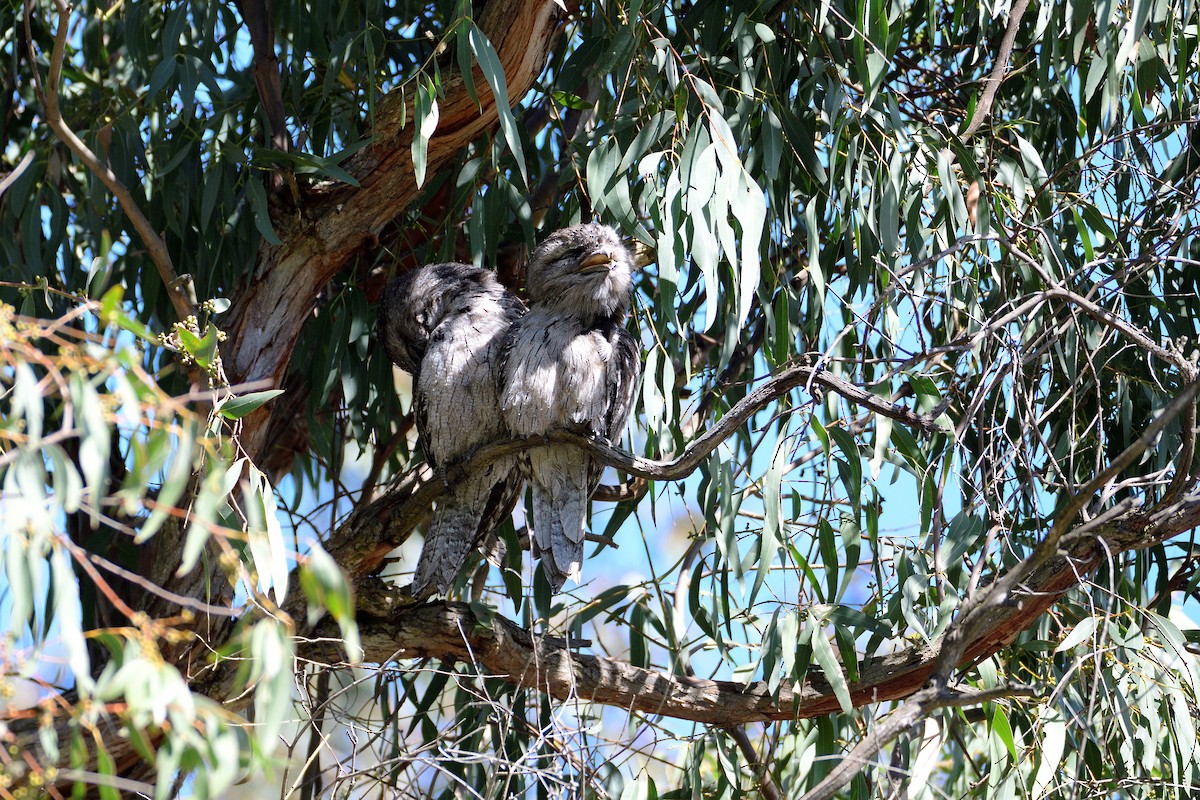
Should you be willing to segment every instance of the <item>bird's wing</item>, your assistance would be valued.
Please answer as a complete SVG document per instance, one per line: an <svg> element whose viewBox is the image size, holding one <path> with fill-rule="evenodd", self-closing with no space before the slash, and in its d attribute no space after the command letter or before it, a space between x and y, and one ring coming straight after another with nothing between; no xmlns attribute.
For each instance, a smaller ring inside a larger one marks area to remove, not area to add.
<svg viewBox="0 0 1200 800"><path fill-rule="evenodd" d="M614 325L608 337L613 352L607 367L608 376L607 387L606 410L602 430L596 431L610 441L619 435L625 424L631 410L640 374L640 356L638 343L624 327Z"/></svg>
<svg viewBox="0 0 1200 800"><path fill-rule="evenodd" d="M419 439L425 451L425 457L429 466L436 470L439 465L433 448L429 447L429 401L424 391L414 391L413 406L414 419ZM419 386L419 382L414 381L414 390Z"/></svg>

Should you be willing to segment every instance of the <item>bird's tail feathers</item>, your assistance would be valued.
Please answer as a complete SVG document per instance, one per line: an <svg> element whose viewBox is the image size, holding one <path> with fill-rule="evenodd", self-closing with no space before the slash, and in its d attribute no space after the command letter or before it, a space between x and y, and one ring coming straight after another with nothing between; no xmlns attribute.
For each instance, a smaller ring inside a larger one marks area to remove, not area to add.
<svg viewBox="0 0 1200 800"><path fill-rule="evenodd" d="M533 539L537 552L541 556L543 570L553 590L557 592L569 577L580 583L584 549L584 524L590 487L588 459L574 449L540 453L530 458Z"/></svg>
<svg viewBox="0 0 1200 800"><path fill-rule="evenodd" d="M436 592L447 593L470 554L481 538L501 523L505 514L510 513L520 487L519 478L512 472L514 487L499 481L490 473L470 477L445 495L434 511L412 582L411 592L417 599L423 599Z"/></svg>
<svg viewBox="0 0 1200 800"><path fill-rule="evenodd" d="M451 503L445 503L435 511L427 533L413 579L411 591L414 597L423 599L437 592L447 593L472 549L479 520L476 508Z"/></svg>

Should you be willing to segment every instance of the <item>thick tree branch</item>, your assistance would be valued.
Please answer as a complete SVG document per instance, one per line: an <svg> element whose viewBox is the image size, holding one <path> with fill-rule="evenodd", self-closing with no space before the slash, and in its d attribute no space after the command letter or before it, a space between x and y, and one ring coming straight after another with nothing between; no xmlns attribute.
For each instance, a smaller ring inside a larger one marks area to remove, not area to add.
<svg viewBox="0 0 1200 800"><path fill-rule="evenodd" d="M54 0L58 16L46 85L41 85L30 27L33 4L32 0L25 0L25 28L34 80L43 99L46 122L54 133L109 190L115 197L141 239L165 286L177 319L182 320L192 314L189 292L178 277L165 242L155 231L130 192L112 171L75 133L62 117L59 104L59 90L70 16L70 6L63 0Z"/></svg>
<svg viewBox="0 0 1200 800"><path fill-rule="evenodd" d="M413 607L396 591L376 580L361 581L358 599L360 629L366 661L386 663L402 657L474 661L483 672L564 700L573 697L641 712L721 726L815 717L838 712L840 705L828 681L812 669L803 683L792 687L786 680L773 697L765 682L743 683L685 677L639 668L617 660L569 651L561 642L535 636L504 617L480 620L466 604L439 602ZM996 653L1027 628L1085 575L1107 561L1111 553L1148 547L1194 527L1200 520L1200 495L1183 501L1147 514L1128 514L1079 538L1069 552L1060 552L1036 569L1004 602L990 607L985 623L974 627L955 664L959 669ZM849 686L852 705L857 706L910 697L928 683L943 652L943 638L861 663L858 680ZM334 622L327 620L316 627L305 655L336 664L339 658L326 649L341 637Z"/></svg>

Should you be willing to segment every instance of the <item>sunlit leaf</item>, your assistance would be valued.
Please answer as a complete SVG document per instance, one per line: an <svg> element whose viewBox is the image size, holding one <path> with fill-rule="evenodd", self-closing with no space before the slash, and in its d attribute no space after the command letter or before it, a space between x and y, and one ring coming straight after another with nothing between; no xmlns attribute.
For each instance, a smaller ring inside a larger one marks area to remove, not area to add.
<svg viewBox="0 0 1200 800"><path fill-rule="evenodd" d="M494 96L499 116L499 124L507 145L515 160L523 184L528 184L524 152L518 127L512 112L504 72L499 59L490 41L472 22L467 21L468 36L472 51Z"/></svg>
<svg viewBox="0 0 1200 800"><path fill-rule="evenodd" d="M221 414L228 419L239 419L248 415L270 400L284 393L284 389L274 389L250 393L228 398L221 407Z"/></svg>

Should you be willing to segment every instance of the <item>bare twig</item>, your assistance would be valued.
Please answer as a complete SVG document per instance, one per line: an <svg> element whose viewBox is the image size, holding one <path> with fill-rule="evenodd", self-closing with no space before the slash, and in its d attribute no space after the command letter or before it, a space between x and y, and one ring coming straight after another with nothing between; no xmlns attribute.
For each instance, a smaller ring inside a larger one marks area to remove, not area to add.
<svg viewBox="0 0 1200 800"><path fill-rule="evenodd" d="M992 72L985 81L984 89L976 106L975 112L969 124L960 137L964 142L970 139L979 129L983 123L990 115L996 94L1005 77L1016 36L1021 20L1029 4L1029 0L1015 0L1010 10L1008 27L1005 32Z"/></svg>
<svg viewBox="0 0 1200 800"><path fill-rule="evenodd" d="M15 168L0 180L0 197L8 189L33 162L34 158L34 152L31 148L25 155Z"/></svg>
<svg viewBox="0 0 1200 800"><path fill-rule="evenodd" d="M97 554L93 553L66 539L61 539L60 543L66 546L74 557L93 578L94 583L103 579L90 567L81 563L86 560L92 562L96 565L149 593L154 594L172 603L205 614L232 618L237 617L239 612L230 606L220 606L205 602L199 599L178 594L158 585L131 571ZM112 521L105 522L111 525Z"/></svg>
<svg viewBox="0 0 1200 800"><path fill-rule="evenodd" d="M1033 686L1020 685L998 687L985 691L965 693L929 685L917 692L876 725L815 788L803 796L800 800L831 800L842 786L847 784L889 743L914 724L940 708L974 705L1008 697L1034 697L1039 693Z"/></svg>
<svg viewBox="0 0 1200 800"><path fill-rule="evenodd" d="M755 774L762 797L766 800L779 800L780 795L768 772L768 765L766 761L761 762L744 727L739 726L729 729L729 733L734 740L750 768Z"/></svg>
<svg viewBox="0 0 1200 800"><path fill-rule="evenodd" d="M1181 371L1185 382L1196 381L1196 366L1185 357L1183 353L1164 347L1135 326L1102 307L1074 292L1060 286L1045 290L1044 295L1049 298L1058 298L1077 306L1090 317L1122 333L1149 355L1159 358L1176 367Z"/></svg>
<svg viewBox="0 0 1200 800"><path fill-rule="evenodd" d="M645 493L648 486L648 481L640 477L632 477L622 484L613 486L607 485L599 485L592 493L592 499L607 502L618 502L626 500L641 498Z"/></svg>
<svg viewBox="0 0 1200 800"><path fill-rule="evenodd" d="M62 117L59 105L59 92L71 8L65 0L55 0L58 17L47 80L43 88L38 70L30 23L33 7L33 0L25 0L25 26L34 81L44 102L46 122L55 134L113 194L140 237L166 288L174 310L180 321L193 314L186 286L181 283L165 243L155 231L129 191L113 172L74 132Z"/></svg>

